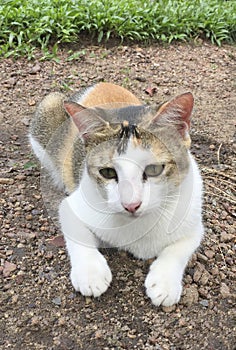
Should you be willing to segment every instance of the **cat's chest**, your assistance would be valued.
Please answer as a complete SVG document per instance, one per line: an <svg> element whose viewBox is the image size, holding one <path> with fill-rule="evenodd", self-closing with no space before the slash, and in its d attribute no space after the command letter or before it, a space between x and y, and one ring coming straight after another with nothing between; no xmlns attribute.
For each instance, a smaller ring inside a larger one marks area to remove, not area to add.
<svg viewBox="0 0 236 350"><path fill-rule="evenodd" d="M157 211L153 211L136 217L131 215L119 213L112 213L107 206L105 201L90 202L84 195L83 191L79 190L67 199L69 202L71 209L76 214L75 217L87 227L100 239L104 242L107 242L108 245L116 248L128 250L137 257L146 259L156 256L172 239L171 235L168 235L168 223L165 216Z"/></svg>

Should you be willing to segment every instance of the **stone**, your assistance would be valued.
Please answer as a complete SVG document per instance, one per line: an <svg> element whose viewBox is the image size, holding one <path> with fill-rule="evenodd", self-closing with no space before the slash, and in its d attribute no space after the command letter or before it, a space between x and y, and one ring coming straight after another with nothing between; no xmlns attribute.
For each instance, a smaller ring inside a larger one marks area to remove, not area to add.
<svg viewBox="0 0 236 350"><path fill-rule="evenodd" d="M220 289L220 293L223 298L228 298L231 294L228 286L223 282L222 281Z"/></svg>
<svg viewBox="0 0 236 350"><path fill-rule="evenodd" d="M197 286L193 284L194 285L191 285L187 288L184 290L184 294L182 298L181 303L187 306L192 306L190 305L194 304L198 302L199 295L198 291Z"/></svg>

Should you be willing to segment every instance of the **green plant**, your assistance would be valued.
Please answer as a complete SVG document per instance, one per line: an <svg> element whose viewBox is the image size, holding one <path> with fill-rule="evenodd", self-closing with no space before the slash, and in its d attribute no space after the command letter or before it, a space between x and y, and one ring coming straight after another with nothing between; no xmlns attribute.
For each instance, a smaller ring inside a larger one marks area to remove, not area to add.
<svg viewBox="0 0 236 350"><path fill-rule="evenodd" d="M24 170L30 169L38 166L37 165L35 162L34 162L30 160L31 161L27 161L24 165L24 167L23 165Z"/></svg>
<svg viewBox="0 0 236 350"><path fill-rule="evenodd" d="M68 53L69 55L67 59L68 61L81 60L86 54L86 50L83 50L74 52L72 50L68 51Z"/></svg>
<svg viewBox="0 0 236 350"><path fill-rule="evenodd" d="M236 1L214 0L156 0L150 1L140 0L19 0L2 0L0 6L0 55L7 57L12 56L17 57L23 55L33 59L36 48L42 49L44 59L56 58L58 46L62 43L78 41L81 33L86 33L92 37L96 37L98 41L108 40L112 37L139 41L154 40L170 43L174 40L189 40L200 36L209 40L213 43L219 45L224 41L232 42L236 40ZM71 55L71 59L79 59L80 55L76 56Z"/></svg>

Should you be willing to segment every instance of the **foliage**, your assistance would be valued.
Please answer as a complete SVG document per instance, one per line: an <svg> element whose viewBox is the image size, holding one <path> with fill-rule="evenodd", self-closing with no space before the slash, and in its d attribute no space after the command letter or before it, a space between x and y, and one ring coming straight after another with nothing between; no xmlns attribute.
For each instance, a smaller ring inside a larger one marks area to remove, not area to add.
<svg viewBox="0 0 236 350"><path fill-rule="evenodd" d="M170 43L174 40L187 40L199 37L206 38L219 45L224 41L232 42L236 40L236 1L213 0L103 0L2 0L0 4L0 55L7 57L11 55L17 56L25 55L29 58L33 57L35 48L40 47L46 57L55 57L60 43L73 42L77 41L82 32L97 38L98 42L108 39L112 36L117 38L134 40L138 41L153 40ZM53 46L49 54L49 45Z"/></svg>

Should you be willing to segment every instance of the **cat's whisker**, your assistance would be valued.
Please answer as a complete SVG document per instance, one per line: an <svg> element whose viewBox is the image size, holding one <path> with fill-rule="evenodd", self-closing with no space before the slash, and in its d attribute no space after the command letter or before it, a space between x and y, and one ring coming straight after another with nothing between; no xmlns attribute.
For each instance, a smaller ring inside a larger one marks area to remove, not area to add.
<svg viewBox="0 0 236 350"><path fill-rule="evenodd" d="M158 207L160 208L155 208L155 216L156 218L156 213L158 213L160 217L164 218L169 219L172 217L173 217L173 211L169 210L166 210L166 208ZM153 214L154 216L154 213Z"/></svg>

